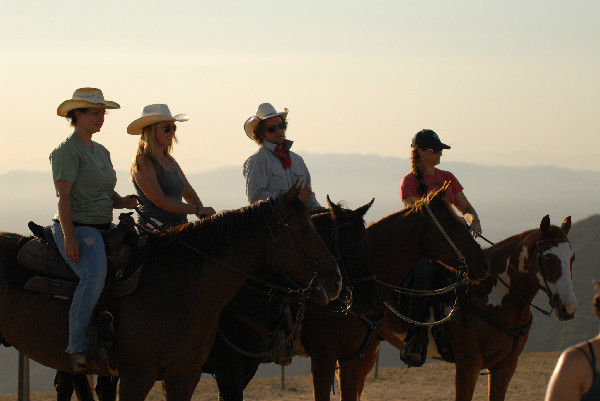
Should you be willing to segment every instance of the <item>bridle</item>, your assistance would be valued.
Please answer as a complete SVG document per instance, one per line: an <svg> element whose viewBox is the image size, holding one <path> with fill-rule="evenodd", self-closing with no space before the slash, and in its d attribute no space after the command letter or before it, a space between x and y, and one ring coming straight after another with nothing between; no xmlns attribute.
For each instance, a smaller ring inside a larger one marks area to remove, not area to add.
<svg viewBox="0 0 600 401"><path fill-rule="evenodd" d="M551 316L555 307L554 302L554 296L548 284L547 275L544 268L544 258L541 252L541 244L547 242L559 243L563 242L567 243L569 241L560 241L556 239L541 239L541 232L538 232L533 254L536 255L531 258L530 265L531 266L537 258L540 273L542 276L544 283L544 287L541 288L546 292L548 299L551 308L549 312L537 306L530 302L523 296L519 292L515 290L508 284L495 272L493 273L499 281L511 292L523 301L527 303L532 307L547 316Z"/></svg>
<svg viewBox="0 0 600 401"><path fill-rule="evenodd" d="M393 289L396 293L417 296L433 296L442 295L454 291L459 287L468 283L468 276L469 268L466 259L462 253L454 243L429 207L429 200L425 197L423 204L433 222L454 251L458 259L459 267L458 272L463 278L454 283L440 289L434 290L419 290L402 287L390 284L376 279L378 283ZM458 305L458 295L449 314L442 319L432 322L418 322L402 314L387 301L382 302L390 311L403 320L411 324L419 326L433 326L441 324L449 320L454 313Z"/></svg>
<svg viewBox="0 0 600 401"><path fill-rule="evenodd" d="M292 213L289 210L283 217L275 204L276 200L272 198L268 200L271 210L275 216L278 229L277 236L273 231L270 225L266 225L271 241L274 246L273 254L268 258L271 262L270 265L272 269L282 275L286 280L295 285L297 285L296 281L292 279L289 275L277 268L276 261L277 254L280 249L304 261L308 275L312 275L307 287L302 291L306 291L311 289L318 274L313 270L317 265L329 262L336 261L335 257L331 255L315 260L308 257L302 253L295 250L293 240L289 229L289 225L286 222ZM285 233L291 246L291 247L284 245L281 239ZM296 292L288 288L286 293Z"/></svg>
<svg viewBox="0 0 600 401"><path fill-rule="evenodd" d="M343 253L342 250L340 236L340 229L358 224L353 221L349 221L339 224L337 219L333 219L333 227L331 239L333 248L335 251L335 257L340 268L343 283L347 283L344 288L346 292L345 301L340 303L343 309L335 311L335 313L350 313L353 302L353 292L354 288L351 284L357 284L370 281L375 281L377 276L373 273L358 277L351 277L349 268ZM313 312L322 314L325 313L331 314L333 312ZM366 237L366 232L361 234ZM363 238L367 241L368 241L368 238Z"/></svg>

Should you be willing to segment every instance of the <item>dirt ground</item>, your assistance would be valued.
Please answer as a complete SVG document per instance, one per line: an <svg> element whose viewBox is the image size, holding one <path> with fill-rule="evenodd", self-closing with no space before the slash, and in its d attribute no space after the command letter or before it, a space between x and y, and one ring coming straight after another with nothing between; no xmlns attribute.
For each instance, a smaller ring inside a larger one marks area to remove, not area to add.
<svg viewBox="0 0 600 401"><path fill-rule="evenodd" d="M454 400L454 364L433 362L419 368L380 368L376 379L372 371L368 378L361 401L383 401L400 400L423 401ZM506 401L543 401L546 385L560 353L540 353L534 352L521 355L518 366L507 393ZM252 381L245 392L245 400L280 401L313 400L311 380L310 376L294 376L285 378L285 389L281 389L281 378L257 378ZM214 380L201 380L196 390L192 401L217 400L217 389ZM487 376L480 376L473 400L480 401L487 400ZM51 390L30 394L31 401L56 401L56 393ZM159 401L163 400L160 383L157 383L147 398L148 401ZM13 401L17 398L15 394L0 395L0 401ZM336 382L336 394L331 397L332 400L340 400Z"/></svg>

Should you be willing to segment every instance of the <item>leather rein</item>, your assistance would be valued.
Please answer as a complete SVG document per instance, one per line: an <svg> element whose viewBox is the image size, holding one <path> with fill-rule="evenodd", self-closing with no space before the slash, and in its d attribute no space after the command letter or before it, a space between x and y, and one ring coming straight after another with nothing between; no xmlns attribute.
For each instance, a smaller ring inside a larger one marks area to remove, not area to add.
<svg viewBox="0 0 600 401"><path fill-rule="evenodd" d="M306 288L294 289L263 280L209 255L177 236L176 240L193 252L214 263L224 267L251 280L287 294L296 294L300 296L313 289L314 282L317 276L316 272L314 272ZM281 273L274 264L274 260L276 252L280 248L304 260L307 264L307 270L312 266L331 261L336 259L332 255L318 260L312 260L286 246L281 243L281 238L283 230L290 227L285 223L291 212L282 217L274 205L275 199L269 199L268 204L275 217L280 233L279 238L275 236L269 225L266 226L271 236L271 240L275 246L275 250L270 258L272 262L272 266L277 272ZM136 207L135 210L140 216L157 230L166 235L168 231ZM136 224L136 226L143 230L147 229ZM293 243L288 231L290 242Z"/></svg>
<svg viewBox="0 0 600 401"><path fill-rule="evenodd" d="M464 277L460 280L448 286L435 290L417 290L398 286L375 279L378 283L393 289L397 293L420 296L435 296L445 294L454 291L459 287L469 282L464 273L468 271L468 265L464 256L443 228L429 206L429 200L425 197L423 204L430 217L456 254L459 264L458 272ZM458 305L458 295L451 310L448 315L441 319L433 322L422 322L416 321L404 315L391 305L387 300L382 303L393 313L398 317L408 323L419 326L435 326L450 320Z"/></svg>

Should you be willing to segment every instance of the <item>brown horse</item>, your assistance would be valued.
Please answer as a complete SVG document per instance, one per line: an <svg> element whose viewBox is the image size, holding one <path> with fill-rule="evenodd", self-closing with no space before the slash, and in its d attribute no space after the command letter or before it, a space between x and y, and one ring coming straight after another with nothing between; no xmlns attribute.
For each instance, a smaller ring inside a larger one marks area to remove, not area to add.
<svg viewBox="0 0 600 401"><path fill-rule="evenodd" d="M414 206L390 215L367 227L369 238L372 245L371 259L378 281L401 285L403 280L416 261L426 256L439 260L447 268L457 273L459 269L472 280L481 280L488 272L488 261L479 245L470 235L466 226L460 222L448 203L444 199L446 188L442 188ZM364 318L356 315L327 314L327 308L320 308L322 313L307 313L302 332L302 343L307 353L311 358L311 367L315 400L322 401L330 399L330 391L337 363L340 367L340 385L342 400L356 400L360 369L364 360L361 354L369 351L378 340L374 339L374 332L385 311L381 302L377 310L366 323ZM395 295L389 286L379 285L379 293L381 301L394 301Z"/></svg>
<svg viewBox="0 0 600 401"><path fill-rule="evenodd" d="M166 234L149 237L149 254L136 290L130 295L112 300L116 328L115 353L121 380L120 399L142 401L157 380L165 380L167 400L190 400L213 342L221 310L251 275L260 268L271 265L275 274L286 274L312 292L314 302L326 303L338 296L341 285L341 276L336 263L311 223L306 209L297 198L299 188L292 188L286 194L242 209L224 212L202 221L181 226ZM67 342L69 301L24 290L8 280L9 270L16 268L15 251L22 236L12 233L2 233L0 238L0 333L3 341L13 346L25 355L47 366L62 370L70 370L69 356L64 352ZM109 375L108 369L103 367L97 373Z"/></svg>
<svg viewBox="0 0 600 401"><path fill-rule="evenodd" d="M489 372L488 393L490 401L504 401L508 386L516 368L519 356L524 348L532 324L531 303L540 288L547 293L550 303L560 321L572 319L577 308L571 277L572 264L574 255L567 237L571 224L570 217L565 218L561 227L551 226L549 216L544 216L538 229L530 230L510 237L485 250L492 269L492 274L478 284L469 286L452 320L445 324L455 356L456 370L455 385L456 389L455 400L471 400L480 370L487 368ZM406 332L405 324L396 317L386 313L385 320L378 333L397 347L403 347L402 339ZM373 366L378 348L372 344L363 363L357 391L361 394L366 375ZM442 360L434 341L430 338L429 357Z"/></svg>

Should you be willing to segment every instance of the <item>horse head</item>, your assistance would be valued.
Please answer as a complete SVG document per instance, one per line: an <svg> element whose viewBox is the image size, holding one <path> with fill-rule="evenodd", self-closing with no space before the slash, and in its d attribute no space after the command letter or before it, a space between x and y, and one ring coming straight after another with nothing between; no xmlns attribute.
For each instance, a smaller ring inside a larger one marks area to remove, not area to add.
<svg viewBox="0 0 600 401"><path fill-rule="evenodd" d="M545 290L549 298L550 305L556 309L556 316L561 321L572 319L577 309L577 301L573 290L572 275L572 266L575 256L567 236L571 226L571 217L566 217L560 227L550 225L550 219L547 214L541 221L540 228L536 243L537 251L538 266L537 277L540 287Z"/></svg>
<svg viewBox="0 0 600 401"><path fill-rule="evenodd" d="M355 210L344 208L332 202L327 195L327 200L329 208L329 213L313 216L313 223L321 235L329 245L330 251L336 256L342 272L345 294L352 311L358 314L372 313L378 304L378 296L374 270L370 260L370 244L365 227L364 216L373 203L374 199Z"/></svg>
<svg viewBox="0 0 600 401"><path fill-rule="evenodd" d="M282 194L273 200L274 210L277 220L277 231L271 233L273 244L273 254L271 258L275 266L298 283L306 283L313 291L312 295L315 302L324 305L338 297L341 290L342 281L340 271L335 259L331 254L311 222L307 209L298 198L300 187L293 185L286 193ZM299 263L306 268L298 269Z"/></svg>
<svg viewBox="0 0 600 401"><path fill-rule="evenodd" d="M480 246L472 236L463 220L459 218L445 198L449 183L446 183L443 187L434 192L430 192L427 197L415 204L414 210L421 214L425 222L424 244L429 257L443 264L451 270L459 270L471 281L478 281L486 277L489 271L489 262Z"/></svg>

